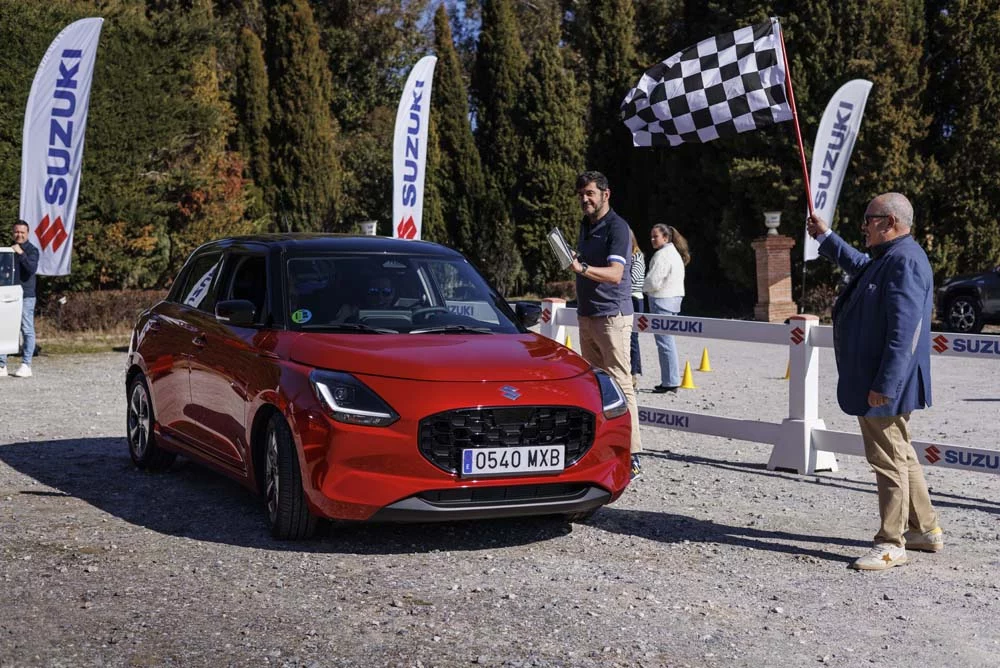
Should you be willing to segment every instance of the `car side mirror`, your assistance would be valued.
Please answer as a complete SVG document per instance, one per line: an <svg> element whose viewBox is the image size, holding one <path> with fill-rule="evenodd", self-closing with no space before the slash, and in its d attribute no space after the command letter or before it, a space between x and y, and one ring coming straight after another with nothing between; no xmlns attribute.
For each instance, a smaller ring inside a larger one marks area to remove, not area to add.
<svg viewBox="0 0 1000 668"><path fill-rule="evenodd" d="M540 305L528 302L517 302L515 305L515 313L522 325L526 327L531 327L537 324L540 318L542 309Z"/></svg>
<svg viewBox="0 0 1000 668"><path fill-rule="evenodd" d="M255 324L256 308L254 304L248 300L237 299L218 302L215 307L215 315L218 320L236 326L250 326Z"/></svg>

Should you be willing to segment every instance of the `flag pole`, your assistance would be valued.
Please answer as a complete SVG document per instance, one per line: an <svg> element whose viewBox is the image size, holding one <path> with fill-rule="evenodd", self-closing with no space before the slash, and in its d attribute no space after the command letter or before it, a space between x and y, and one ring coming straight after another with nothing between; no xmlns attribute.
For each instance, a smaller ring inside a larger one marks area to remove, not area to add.
<svg viewBox="0 0 1000 668"><path fill-rule="evenodd" d="M780 22L775 19L778 24L779 30L779 37L781 41L782 49L782 54L785 66L786 78L789 99L800 157L807 198L807 202L810 215L814 213L808 170L795 101L787 53L783 37L783 31L780 26Z"/></svg>

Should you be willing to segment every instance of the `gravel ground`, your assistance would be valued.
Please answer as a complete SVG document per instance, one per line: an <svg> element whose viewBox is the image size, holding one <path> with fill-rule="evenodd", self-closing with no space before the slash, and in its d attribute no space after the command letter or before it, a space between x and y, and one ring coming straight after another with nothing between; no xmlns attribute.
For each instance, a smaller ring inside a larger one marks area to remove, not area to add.
<svg viewBox="0 0 1000 668"><path fill-rule="evenodd" d="M124 353L39 358L33 379L0 378L0 666L168 665L395 666L808 666L982 666L998 664L1000 605L1000 477L940 469L926 471L948 540L940 554L911 553L911 564L882 573L855 573L847 565L869 545L878 521L873 477L862 459L841 456L839 472L808 477L766 470L769 446L644 427L645 473L620 500L581 525L550 519L409 526L340 525L324 538L304 543L275 543L266 534L261 500L226 479L181 459L165 474L146 474L131 467L124 439ZM645 374L639 404L779 421L787 408L784 347L709 341L712 373L695 373L697 388L670 397L647 392L658 380L653 340L643 336ZM1000 386L993 361L937 359L934 363L936 405L913 419L915 438L996 448ZM829 428L857 432L856 423L836 408L832 354L823 350L821 413ZM678 337L681 358L697 366L704 342Z"/></svg>

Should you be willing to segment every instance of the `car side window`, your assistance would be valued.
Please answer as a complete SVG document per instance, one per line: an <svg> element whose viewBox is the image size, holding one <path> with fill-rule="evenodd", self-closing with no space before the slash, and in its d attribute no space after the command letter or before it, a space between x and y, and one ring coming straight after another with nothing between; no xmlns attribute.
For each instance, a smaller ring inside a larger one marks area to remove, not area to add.
<svg viewBox="0 0 1000 668"><path fill-rule="evenodd" d="M14 285L14 253L3 252L5 253L0 253L0 286L10 286Z"/></svg>
<svg viewBox="0 0 1000 668"><path fill-rule="evenodd" d="M255 308L255 323L261 324L264 320L268 290L267 281L266 260L265 256L252 255L250 256L236 256L232 258L235 267L226 297L227 299L251 301Z"/></svg>
<svg viewBox="0 0 1000 668"><path fill-rule="evenodd" d="M222 257L221 253L209 253L195 258L186 277L185 284L179 294L179 301L185 305L204 311L213 312L215 301L215 279Z"/></svg>

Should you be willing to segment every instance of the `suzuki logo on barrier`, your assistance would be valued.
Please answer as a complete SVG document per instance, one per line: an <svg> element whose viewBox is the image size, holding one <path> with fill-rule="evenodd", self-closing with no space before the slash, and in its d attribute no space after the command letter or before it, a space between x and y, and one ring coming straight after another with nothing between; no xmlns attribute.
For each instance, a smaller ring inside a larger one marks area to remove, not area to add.
<svg viewBox="0 0 1000 668"><path fill-rule="evenodd" d="M796 345L801 344L804 340L804 330L798 327L795 328L790 331L790 338L792 342Z"/></svg>
<svg viewBox="0 0 1000 668"><path fill-rule="evenodd" d="M512 401L514 401L521 397L521 393L515 387L507 385L500 389L501 394L506 398Z"/></svg>
<svg viewBox="0 0 1000 668"><path fill-rule="evenodd" d="M414 239L417 232L416 226L412 216L408 216L410 217L402 219L397 227L397 237L404 239Z"/></svg>
<svg viewBox="0 0 1000 668"><path fill-rule="evenodd" d="M932 445L925 449L925 455L927 460L930 464L934 464L938 462L941 458L940 451L937 447Z"/></svg>
<svg viewBox="0 0 1000 668"><path fill-rule="evenodd" d="M551 319L551 310L547 308L542 311L541 315L541 319L543 323L548 323Z"/></svg>
<svg viewBox="0 0 1000 668"><path fill-rule="evenodd" d="M50 224L50 219L47 214L38 224L35 233L43 250L47 250L47 246L51 243L53 252L56 252L68 238L61 217L57 217Z"/></svg>
<svg viewBox="0 0 1000 668"><path fill-rule="evenodd" d="M639 317L637 322L640 332L645 332L649 325L649 320L643 315Z"/></svg>
<svg viewBox="0 0 1000 668"><path fill-rule="evenodd" d="M933 339L934 344L933 348L937 353L941 353L945 352L949 348L948 344L949 342L948 338L943 335L939 335Z"/></svg>

